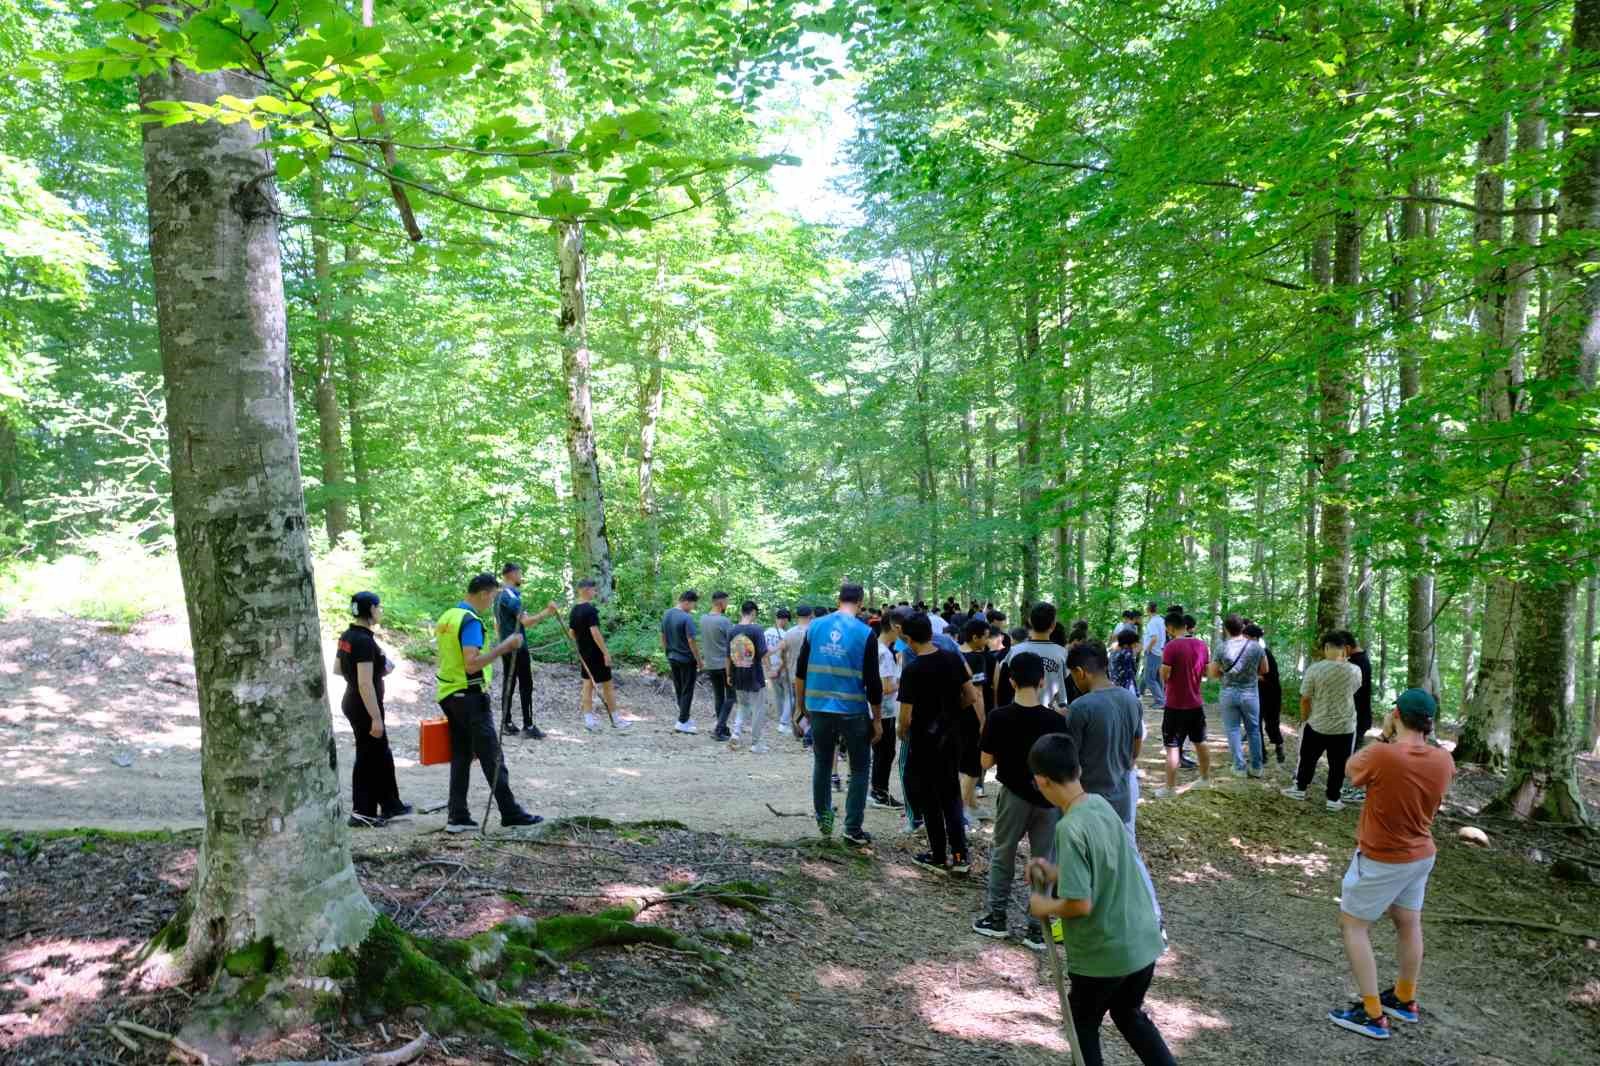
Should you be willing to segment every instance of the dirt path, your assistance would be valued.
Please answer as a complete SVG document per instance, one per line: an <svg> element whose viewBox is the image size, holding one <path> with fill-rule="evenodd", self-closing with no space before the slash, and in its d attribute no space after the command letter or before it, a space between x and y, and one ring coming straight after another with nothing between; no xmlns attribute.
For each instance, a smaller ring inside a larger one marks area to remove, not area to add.
<svg viewBox="0 0 1600 1066"><path fill-rule="evenodd" d="M186 623L170 616L152 616L126 634L63 619L8 619L0 623L0 827L52 829L86 826L132 830L197 827L202 824L199 719ZM809 758L792 737L775 738L769 755L736 754L709 739L709 729L694 737L674 732L676 712L669 681L630 670L618 675L621 716L633 723L627 733L585 731L576 709L578 686L574 667L534 666L535 719L549 735L543 742L508 737L505 746L513 790L526 808L549 817L595 815L620 820L682 818L691 811L697 828L780 837L808 832L806 819L774 819L765 804L792 811L809 810ZM421 809L445 801L449 768L417 764L418 721L437 716L431 666L402 659L387 682L386 710L402 796ZM334 710L341 783L348 807L353 747L349 726ZM403 834L442 826L444 813L394 825L384 832ZM870 811L868 830L891 832L896 820L887 811ZM704 684L695 704L700 725L707 726L711 696ZM475 772L472 795L481 803L486 790ZM344 689L328 663L336 703Z"/></svg>
<svg viewBox="0 0 1600 1066"><path fill-rule="evenodd" d="M878 841L867 858L814 844L808 818L775 819L765 809L806 810L809 761L790 740L761 760L671 732L671 696L644 676L625 679L623 705L640 721L632 735L587 734L571 717L542 716L552 739L508 745L516 790L545 814L681 820L691 828L557 828L558 849L443 836L439 816L355 836L361 879L378 908L430 935L470 935L510 916L599 907L605 899L536 897L537 892L630 896L674 880L747 878L771 885L778 900L762 918L707 902L653 907L644 918L696 935L749 932L753 947L731 953L728 980L710 983L683 958L648 948L602 949L538 980L522 997L597 1008L606 1020L551 1023L606 1062L684 1064L1062 1063L1068 1059L1044 960L1014 943L981 939L968 929L981 905L981 876L962 883L919 871L887 811L867 812ZM1559 1066L1600 1061L1600 940L1458 921L1430 920L1422 999L1430 1019L1382 1046L1330 1028L1322 1015L1353 993L1336 931L1338 882L1352 848L1356 810L1333 814L1279 797L1280 770L1263 782L1231 780L1139 806L1139 841L1161 896L1172 947L1159 965L1149 1009L1182 1062L1222 1065L1294 1062ZM172 912L193 870L193 841L45 840L5 830L69 824L127 828L198 823L198 727L180 626L148 622L126 637L67 626L41 651L38 622L0 626L0 1059L18 1063L160 1060L119 1053L100 1023L120 1011L169 1030L185 1008L178 992L127 987L128 955ZM1467 774L1435 831L1442 849L1429 900L1429 915L1496 916L1593 928L1600 889L1553 879L1551 861L1572 855L1600 865L1600 849L1582 835L1480 822L1491 834L1486 851L1458 844L1452 832L1494 782ZM408 663L397 675L393 705L404 792L416 803L443 799L444 769L410 766L427 673ZM389 1043L374 1043L376 1019L346 1019L275 1044L267 1057L309 1059L396 1046L410 1022L386 1018ZM421 1060L433 1064L500 1061L499 1052L463 1036ZM573 691L567 670L540 669L535 684L550 701ZM1374 933L1384 980L1393 975L1393 935ZM1107 1028L1107 1062L1130 1063L1125 1045ZM1012 923L1022 925L1021 885L1013 896ZM1595 796L1596 766L1585 763L1585 789ZM973 850L982 869L988 844L980 833ZM428 859L466 863L460 876ZM135 757L126 769L111 760L125 750ZM1152 746L1145 796L1157 773Z"/></svg>

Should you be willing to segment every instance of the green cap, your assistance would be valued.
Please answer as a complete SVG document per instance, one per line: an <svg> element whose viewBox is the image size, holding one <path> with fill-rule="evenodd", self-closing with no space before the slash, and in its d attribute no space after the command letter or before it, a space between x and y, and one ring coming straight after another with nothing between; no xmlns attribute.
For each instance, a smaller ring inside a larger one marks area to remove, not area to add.
<svg viewBox="0 0 1600 1066"><path fill-rule="evenodd" d="M1438 704L1433 695L1421 688L1411 688L1400 693L1396 699L1396 705L1403 719L1412 718L1426 718L1431 721L1438 714Z"/></svg>

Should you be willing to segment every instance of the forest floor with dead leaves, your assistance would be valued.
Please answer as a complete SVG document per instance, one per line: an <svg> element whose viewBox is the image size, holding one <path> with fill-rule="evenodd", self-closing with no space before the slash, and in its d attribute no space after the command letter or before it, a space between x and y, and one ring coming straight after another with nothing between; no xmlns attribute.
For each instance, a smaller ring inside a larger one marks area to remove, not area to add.
<svg viewBox="0 0 1600 1066"><path fill-rule="evenodd" d="M373 904L402 927L425 937L467 937L514 917L593 912L626 900L646 904L636 920L681 931L715 957L654 945L594 948L538 971L514 995L532 1022L570 1041L567 1059L636 1064L1062 1063L1069 1060L1045 957L969 931L981 909L987 835L973 838L977 870L964 881L930 874L909 862L921 840L899 836L890 811L868 811L876 844L864 855L815 841L809 818L771 815L806 810L809 761L790 740L759 767L698 737L669 737L671 697L647 676L627 675L625 705L638 734L589 733L551 722L584 745L508 744L533 794L570 798L535 808L567 816L530 840L491 828L486 838L445 836L435 818L353 835L358 872ZM1279 796L1280 770L1261 782L1233 778L1139 806L1139 841L1162 900L1171 947L1159 964L1147 1007L1181 1062L1215 1065L1296 1062L1556 1066L1600 1062L1600 887L1554 876L1557 867L1600 874L1600 841L1574 830L1523 827L1474 815L1495 784L1478 772L1462 774L1435 829L1441 852L1429 893L1421 998L1427 1019L1380 1045L1331 1027L1322 1016L1354 993L1338 940L1336 894L1352 848L1357 809L1335 814ZM170 1046L135 1036L131 1052L106 1027L119 1017L171 1034L184 1022L194 989L139 983L131 956L174 911L192 875L198 838L179 813L169 832L51 831L7 820L34 789L10 772L0 782L0 1064L169 1062ZM242 1061L335 1060L400 1047L421 1031L417 1017L345 1014L244 1051ZM159 673L145 673L146 717L102 722L92 704L50 717L46 738L65 749L132 742L141 729L161 738L179 727ZM77 788L67 779L43 794L84 803L78 825L117 826L121 788L109 770ZM520 1061L483 1037L444 1032L416 1061L434 1065ZM666 891L727 881L753 882L772 895L757 903ZM536 685L562 703L565 670L542 668ZM1392 931L1374 931L1385 982L1394 969ZM5 719L8 764L23 762L15 716ZM1109 1024L1104 1035L1108 1063L1133 1061ZM1467 846L1454 833L1466 823L1487 831L1488 848ZM1600 803L1600 765L1584 761L1585 793ZM112 708L140 706L130 678ZM1014 885L1012 926L1021 929L1024 894ZM0 670L19 649L0 632ZM1147 797L1158 764L1147 760ZM564 766L581 767L569 789Z"/></svg>

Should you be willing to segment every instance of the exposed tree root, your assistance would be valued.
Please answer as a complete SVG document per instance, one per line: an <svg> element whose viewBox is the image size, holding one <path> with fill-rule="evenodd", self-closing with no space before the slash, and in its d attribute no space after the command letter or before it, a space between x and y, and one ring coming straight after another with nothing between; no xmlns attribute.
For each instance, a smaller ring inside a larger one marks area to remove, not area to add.
<svg viewBox="0 0 1600 1066"><path fill-rule="evenodd" d="M430 1036L424 1031L420 1036L398 1049L337 1060L317 1060L311 1061L281 1060L261 1064L257 1066L403 1066L419 1057L431 1042Z"/></svg>

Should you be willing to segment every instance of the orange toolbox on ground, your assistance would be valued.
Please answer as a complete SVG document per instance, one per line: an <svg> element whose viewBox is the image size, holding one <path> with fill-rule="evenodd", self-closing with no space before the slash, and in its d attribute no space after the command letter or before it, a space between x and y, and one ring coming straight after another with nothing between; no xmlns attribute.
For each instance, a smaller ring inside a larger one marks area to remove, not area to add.
<svg viewBox="0 0 1600 1066"><path fill-rule="evenodd" d="M431 765L449 763L452 755L451 744L447 719L443 718L421 720L419 731L419 762L423 765Z"/></svg>

